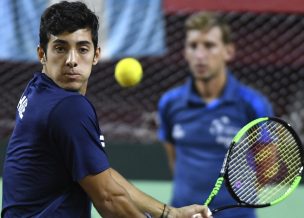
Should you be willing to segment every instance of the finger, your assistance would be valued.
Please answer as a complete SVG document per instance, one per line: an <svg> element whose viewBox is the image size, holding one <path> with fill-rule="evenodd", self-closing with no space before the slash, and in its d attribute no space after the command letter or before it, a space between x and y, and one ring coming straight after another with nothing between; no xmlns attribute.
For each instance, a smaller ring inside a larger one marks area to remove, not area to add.
<svg viewBox="0 0 304 218"><path fill-rule="evenodd" d="M199 213L192 215L192 217L190 218L203 218L203 216Z"/></svg>

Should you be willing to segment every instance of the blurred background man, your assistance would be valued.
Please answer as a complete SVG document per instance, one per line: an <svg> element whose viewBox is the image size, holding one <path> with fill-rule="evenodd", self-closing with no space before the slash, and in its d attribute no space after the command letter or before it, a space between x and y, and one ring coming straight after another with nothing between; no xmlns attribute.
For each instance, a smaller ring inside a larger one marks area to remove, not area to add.
<svg viewBox="0 0 304 218"><path fill-rule="evenodd" d="M208 197L215 183L228 147L234 136L244 125L256 118L273 115L271 104L263 95L239 82L228 69L227 64L234 56L234 47L232 43L230 27L215 14L211 13L200 12L192 15L187 19L185 24L186 34L184 54L192 75L185 83L166 92L159 101L159 112L160 122L159 137L164 143L173 177L173 192L171 204L175 206L181 206L194 202L199 203ZM250 209L239 209L234 211L224 211L216 215L219 218L255 218L254 211ZM234 204L227 190L223 189L211 205L216 208L225 205Z"/></svg>

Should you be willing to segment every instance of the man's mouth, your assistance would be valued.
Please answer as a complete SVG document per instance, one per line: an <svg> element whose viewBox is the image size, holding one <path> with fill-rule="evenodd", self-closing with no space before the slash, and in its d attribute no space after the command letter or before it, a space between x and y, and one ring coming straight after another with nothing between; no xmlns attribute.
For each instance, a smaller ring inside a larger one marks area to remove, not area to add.
<svg viewBox="0 0 304 218"><path fill-rule="evenodd" d="M202 64L198 64L196 65L195 66L195 67L198 71L203 72L205 72L207 70L207 66Z"/></svg>
<svg viewBox="0 0 304 218"><path fill-rule="evenodd" d="M80 77L82 75L80 73L73 71L68 71L67 73L66 71L64 75L69 78L74 79L76 79Z"/></svg>

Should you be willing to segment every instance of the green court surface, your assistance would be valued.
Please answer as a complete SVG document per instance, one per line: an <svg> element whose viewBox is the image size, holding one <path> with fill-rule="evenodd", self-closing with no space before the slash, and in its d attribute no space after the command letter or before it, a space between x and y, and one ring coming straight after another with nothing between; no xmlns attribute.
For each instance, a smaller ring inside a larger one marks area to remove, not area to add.
<svg viewBox="0 0 304 218"><path fill-rule="evenodd" d="M262 208L257 210L258 214L258 218L304 218L304 186L300 186L295 192L290 195L287 199L280 203L274 206L266 208ZM155 198L163 202L167 203L170 198L171 187L171 182L167 181L132 181L133 184L140 189ZM94 208L92 211L92 218L100 217ZM2 193L2 179L0 184L1 188ZM1 200L2 202L2 197Z"/></svg>

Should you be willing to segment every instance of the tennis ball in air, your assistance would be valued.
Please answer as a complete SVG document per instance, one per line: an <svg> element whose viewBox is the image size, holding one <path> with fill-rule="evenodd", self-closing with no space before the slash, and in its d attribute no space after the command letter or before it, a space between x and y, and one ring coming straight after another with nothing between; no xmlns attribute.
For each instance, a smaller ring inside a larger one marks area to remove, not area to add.
<svg viewBox="0 0 304 218"><path fill-rule="evenodd" d="M123 87L129 87L137 85L141 80L143 75L143 72L142 67L139 61L133 58L124 58L117 63L115 69L115 78L119 85Z"/></svg>

